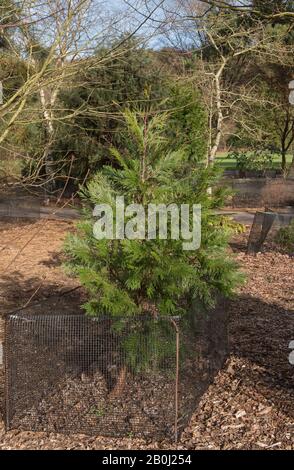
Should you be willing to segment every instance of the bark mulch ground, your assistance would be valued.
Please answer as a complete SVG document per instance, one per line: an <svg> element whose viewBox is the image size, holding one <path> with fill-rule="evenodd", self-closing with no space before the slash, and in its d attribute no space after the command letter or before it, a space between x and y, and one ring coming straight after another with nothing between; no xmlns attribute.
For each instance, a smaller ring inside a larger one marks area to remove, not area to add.
<svg viewBox="0 0 294 470"><path fill-rule="evenodd" d="M292 257L273 251L266 251L254 257L245 254L246 233L235 241L232 248L247 276L247 281L229 305L230 315L229 333L230 339L230 355L225 365L203 396L190 422L177 445L167 441L155 442L151 440L128 438L91 437L79 434L67 435L53 433L9 431L5 435L3 421L0 421L0 449L226 449L294 449L294 406L293 383L294 368L288 361L290 340L294 340L294 262ZM85 297L81 289L76 290L77 282L67 277L62 271L60 250L66 231L74 229L71 223L51 221L44 226L44 221L10 221L0 220L0 268L2 273L0 283L1 315L24 305L31 300L28 311L57 312L72 312L75 308L78 312ZM0 367L0 383L3 391L3 372Z"/></svg>

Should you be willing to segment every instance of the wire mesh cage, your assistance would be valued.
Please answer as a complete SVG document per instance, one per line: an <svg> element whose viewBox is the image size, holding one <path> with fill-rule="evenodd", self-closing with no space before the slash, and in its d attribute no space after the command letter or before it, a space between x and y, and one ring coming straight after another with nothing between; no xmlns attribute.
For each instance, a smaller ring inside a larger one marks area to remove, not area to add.
<svg viewBox="0 0 294 470"><path fill-rule="evenodd" d="M6 379L5 390L6 430L16 428L22 430L75 433L121 437L176 438L188 422L198 400L223 362L227 351L227 340L225 314L224 309L219 307L211 312L202 312L194 322L194 327L176 319L167 317L154 319L146 316L115 319L103 318L94 319L81 315L35 315L20 313L7 317L5 336L5 359Z"/></svg>
<svg viewBox="0 0 294 470"><path fill-rule="evenodd" d="M291 211L282 213L282 212L269 211L261 212L260 211L256 212L251 230L250 232L247 249L248 253L256 253L260 251L264 243L269 240L273 239L276 234L280 228L288 226L294 219L294 209Z"/></svg>

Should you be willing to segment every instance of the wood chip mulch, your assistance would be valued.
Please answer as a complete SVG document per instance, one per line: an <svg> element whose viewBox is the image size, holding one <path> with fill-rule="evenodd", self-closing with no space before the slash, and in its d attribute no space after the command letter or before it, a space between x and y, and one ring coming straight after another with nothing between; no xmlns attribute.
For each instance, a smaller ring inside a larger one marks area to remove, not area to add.
<svg viewBox="0 0 294 470"><path fill-rule="evenodd" d="M4 433L4 422L0 420L0 449L173 449L244 449L294 450L294 366L290 365L288 358L290 353L289 344L294 338L294 259L284 254L269 251L253 256L245 255L245 233L233 248L240 263L247 276L247 281L230 304L230 323L229 327L230 343L230 357L202 398L188 426L182 435L179 444L174 444L167 441L157 442L131 438L120 439L88 436L79 434L68 435L38 432L22 432L15 430ZM20 258L21 264L15 271L20 279L20 283L27 295L35 280L38 286L37 272L40 268L47 281L52 276L51 288L70 287L75 283L66 284L66 277L62 275L56 258L58 249L64 237L67 226L58 222L50 222L47 234L51 242L40 251L38 247L44 241L44 234L35 240L31 252L27 249ZM18 240L16 228L8 226L2 240L5 250L14 254ZM13 297L13 272L9 273L0 284L0 295L5 298L5 287L9 290L9 301L6 306L11 308ZM16 235L15 241L8 245L5 240L9 235ZM43 285L38 295L44 298L46 294ZM0 382L3 386L3 372L0 368ZM77 297L67 299L67 302L77 302ZM26 256L31 267L26 271ZM32 228L25 226L27 235ZM54 231L57 235L53 240Z"/></svg>

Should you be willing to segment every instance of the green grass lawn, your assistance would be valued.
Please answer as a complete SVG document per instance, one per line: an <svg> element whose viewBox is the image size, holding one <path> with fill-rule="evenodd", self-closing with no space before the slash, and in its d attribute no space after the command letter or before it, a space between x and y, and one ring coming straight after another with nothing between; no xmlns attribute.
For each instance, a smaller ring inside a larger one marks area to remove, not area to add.
<svg viewBox="0 0 294 470"><path fill-rule="evenodd" d="M228 152L219 152L217 155L217 161L220 167L226 170L235 170L236 168L236 160L228 157ZM273 160L274 168L280 169L281 167L281 155L277 154L273 154ZM288 154L290 155L287 155L287 163L290 164L292 160L292 155Z"/></svg>

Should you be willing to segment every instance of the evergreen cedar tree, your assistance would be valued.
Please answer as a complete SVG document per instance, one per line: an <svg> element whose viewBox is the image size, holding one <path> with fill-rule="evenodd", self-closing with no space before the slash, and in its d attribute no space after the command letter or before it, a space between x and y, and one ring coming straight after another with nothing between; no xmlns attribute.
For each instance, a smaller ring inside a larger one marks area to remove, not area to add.
<svg viewBox="0 0 294 470"><path fill-rule="evenodd" d="M216 170L205 166L202 155L197 153L202 144L195 146L196 154L189 145L190 129L181 140L181 147L175 146L172 130L175 115L169 113L135 112L127 110L124 114L127 129L124 138L125 148L111 150L113 164L104 166L80 192L84 205L82 221L78 224L76 233L68 235L65 247L67 258L66 269L78 278L88 293L88 300L84 306L87 314L96 317L106 316L110 318L114 329L123 330L125 320L136 323L141 314L150 319L179 315L187 325L194 323L197 310L191 308L192 304L213 305L217 296L230 296L241 279L236 264L228 253L228 238L231 232L214 212L223 202L224 190L216 190L211 197L207 188L214 187L218 176ZM183 251L181 240L98 240L92 235L95 218L91 215L96 204L108 204L113 208L115 220L115 202L117 196L124 196L125 204L140 203L146 208L149 203L160 204L202 204L202 237L201 248L196 251ZM171 354L174 344L166 339L170 333L167 322L159 323L155 335L153 327L144 326L145 355L140 344L139 326L126 337L124 342L129 362L135 367L146 368L151 360L150 351L156 351L164 356ZM190 115L184 119L197 123L193 116L193 109L189 109ZM194 113L199 113L199 103L195 104ZM151 342L161 344L158 348L150 346Z"/></svg>

